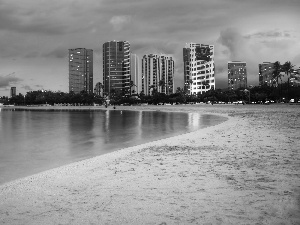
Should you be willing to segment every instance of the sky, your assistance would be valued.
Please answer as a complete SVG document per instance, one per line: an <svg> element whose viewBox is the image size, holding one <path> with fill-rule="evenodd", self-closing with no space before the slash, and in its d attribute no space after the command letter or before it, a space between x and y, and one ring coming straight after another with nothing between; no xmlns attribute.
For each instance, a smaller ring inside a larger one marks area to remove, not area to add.
<svg viewBox="0 0 300 225"><path fill-rule="evenodd" d="M300 0L173 0L25 0L0 0L0 96L10 96L10 86L15 86L18 93L26 94L27 91L46 90L68 92L68 49L75 48L83 48L94 49L94 84L102 81L102 46L104 42L115 40L129 42L131 46L131 52L138 55L141 59L144 55L153 53L172 56L175 62L175 88L183 86L183 49L187 43L195 43L215 45L216 88L227 88L227 61L243 61L247 63L248 85L258 85L258 64L264 62L273 62L278 61L282 64L289 60L297 69L300 65Z"/></svg>

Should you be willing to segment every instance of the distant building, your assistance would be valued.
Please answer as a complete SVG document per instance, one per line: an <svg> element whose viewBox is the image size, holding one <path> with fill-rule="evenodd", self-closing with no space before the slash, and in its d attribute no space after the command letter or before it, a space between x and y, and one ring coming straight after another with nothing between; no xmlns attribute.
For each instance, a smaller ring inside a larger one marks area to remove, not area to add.
<svg viewBox="0 0 300 225"><path fill-rule="evenodd" d="M186 91L190 91L191 82L192 82L190 71L190 48L183 48L183 55L184 71L184 90Z"/></svg>
<svg viewBox="0 0 300 225"><path fill-rule="evenodd" d="M142 82L140 68L139 57L135 54L131 54L131 80L132 82L130 86L131 86L131 93L134 94L139 94L141 92L142 86Z"/></svg>
<svg viewBox="0 0 300 225"><path fill-rule="evenodd" d="M168 95L174 93L174 61L171 57L162 55L150 54L148 55L144 55L142 59L142 92L146 95L152 95L153 91L155 90L161 93L164 93Z"/></svg>
<svg viewBox="0 0 300 225"><path fill-rule="evenodd" d="M199 44L193 43L189 44L188 43L184 49L183 47L184 74L184 89L190 94L204 93L209 90L215 89L215 76L214 53L214 46L212 45Z"/></svg>
<svg viewBox="0 0 300 225"><path fill-rule="evenodd" d="M259 64L259 84L260 86L265 85L271 86L276 85L276 80L277 79L273 78L274 67L274 63L268 62L264 62L261 64Z"/></svg>
<svg viewBox="0 0 300 225"><path fill-rule="evenodd" d="M295 68L292 74L291 72L290 79L290 85L295 87L299 87L300 85L300 68L296 69Z"/></svg>
<svg viewBox="0 0 300 225"><path fill-rule="evenodd" d="M247 73L246 62L234 61L230 62L228 62L228 89L231 90L235 90L241 88L247 88Z"/></svg>
<svg viewBox="0 0 300 225"><path fill-rule="evenodd" d="M69 92L80 93L81 91L85 91L88 93L93 93L93 49L77 48L75 49L69 49Z"/></svg>
<svg viewBox="0 0 300 225"><path fill-rule="evenodd" d="M16 95L16 87L11 87L10 93L10 97L15 97Z"/></svg>
<svg viewBox="0 0 300 225"><path fill-rule="evenodd" d="M104 95L110 95L112 91L121 93L123 95L129 95L130 93L131 70L130 49L130 43L127 41L112 41L103 43L103 77Z"/></svg>

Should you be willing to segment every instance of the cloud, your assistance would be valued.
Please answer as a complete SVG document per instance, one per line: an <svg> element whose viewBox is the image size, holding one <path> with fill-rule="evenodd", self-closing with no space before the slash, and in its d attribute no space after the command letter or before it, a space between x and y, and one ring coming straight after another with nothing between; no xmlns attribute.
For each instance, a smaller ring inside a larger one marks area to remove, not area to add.
<svg viewBox="0 0 300 225"><path fill-rule="evenodd" d="M246 38L288 38L292 36L290 33L291 32L285 31L274 30L270 30L268 31L264 31L258 32L244 36Z"/></svg>
<svg viewBox="0 0 300 225"><path fill-rule="evenodd" d="M218 42L224 46L228 48L229 52L228 52L230 56L231 60L237 60L243 53L245 49L245 38L241 35L237 29L233 28L228 28L224 30L223 29L220 33L220 36L217 41Z"/></svg>
<svg viewBox="0 0 300 225"><path fill-rule="evenodd" d="M68 1L64 1L52 0L51 2L43 1L27 0L25 5L23 1L13 0L15 1L0 0L0 30L12 31L19 33L31 33L47 35L59 35L64 34L69 32L68 19L63 20L63 16L70 14L67 7Z"/></svg>
<svg viewBox="0 0 300 225"><path fill-rule="evenodd" d="M43 54L44 57L62 58L64 58L68 56L68 49L66 49L62 47L60 48L58 48L50 52Z"/></svg>
<svg viewBox="0 0 300 225"><path fill-rule="evenodd" d="M32 91L33 90L29 85L25 85L21 87L27 91Z"/></svg>
<svg viewBox="0 0 300 225"><path fill-rule="evenodd" d="M123 15L119 16L113 16L110 20L109 22L112 24L115 31L120 31L123 27L125 25L131 22L131 16L127 15Z"/></svg>
<svg viewBox="0 0 300 225"><path fill-rule="evenodd" d="M21 81L23 80L19 78L14 75L15 73L14 72L10 74L5 76L0 76L0 88L5 88L10 86L10 85L18 83L20 81Z"/></svg>
<svg viewBox="0 0 300 225"><path fill-rule="evenodd" d="M31 51L33 52L30 52L23 57L27 58L35 58L39 56L39 53L35 51Z"/></svg>

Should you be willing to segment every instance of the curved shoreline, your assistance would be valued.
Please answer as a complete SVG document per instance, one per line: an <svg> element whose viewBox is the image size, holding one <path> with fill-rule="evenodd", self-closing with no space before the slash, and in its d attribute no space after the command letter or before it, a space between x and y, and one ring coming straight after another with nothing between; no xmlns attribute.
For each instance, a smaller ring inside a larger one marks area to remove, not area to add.
<svg viewBox="0 0 300 225"><path fill-rule="evenodd" d="M180 114L189 117L194 114L200 117L199 124L195 129L192 124L188 130L185 126L188 124L183 125L180 129L172 128L174 132L156 132L149 137L144 135L144 137L140 136L134 141L126 138L126 143L120 143L109 146L104 146L97 144L90 148L88 153L80 157L67 158L64 154L61 154L62 150L58 151L60 147L58 144L56 150L52 148L53 149L52 156L48 155L44 155L44 151L39 152L39 158L48 158L48 160L41 164L38 160L32 159L33 160L28 159L31 163L26 162L21 160L14 166L7 164L7 161L0 160L0 165L2 161L4 166L8 166L1 171L0 176L0 185L19 179L59 167L75 162L109 153L110 152L115 151L149 142L156 141L186 133L189 133L198 129L202 129L208 126L215 125L227 120L225 116L198 113L194 112L190 114L187 112L177 112L174 115ZM104 112L107 110L97 109L95 111L85 110L87 109L81 110L79 107L71 110L65 109L61 111L61 107L55 107L49 111L47 107L35 107L32 111L38 112L38 115L44 115L43 111L47 115L55 115L68 112L79 111L84 112L84 115L99 115L99 111ZM17 107L10 110L6 110L7 112L13 110L17 111L31 111L31 107L24 110L24 107ZM142 112L129 108L131 110L116 110L110 111L114 115L119 113L112 111L135 111L137 114ZM166 116L171 114L167 112L162 112L155 110L146 110L152 112L156 111L155 115L165 113ZM18 173L14 173L15 167L24 168L23 170ZM46 149L52 145L43 146L43 140L39 147L40 148ZM93 131L98 140L101 135L98 137L99 131ZM62 158L57 164L56 158L59 154ZM22 150L21 144L20 147L14 150ZM171 120L175 123L172 127L178 122L176 120ZM4 142L2 146L8 146L8 144ZM33 168L31 164L37 164ZM94 139L90 141L97 143ZM79 151L84 149L78 148L77 150ZM25 152L27 153L27 151L22 151L21 155ZM138 131L143 126L139 126ZM161 135L154 134L156 133L161 133ZM93 154L89 154L89 152L93 152ZM47 137L52 139L52 136ZM165 124L162 120L161 123ZM143 113L139 115L145 115ZM3 177L1 177L2 173Z"/></svg>
<svg viewBox="0 0 300 225"><path fill-rule="evenodd" d="M0 185L0 189L5 186L13 186L17 184L23 183L25 180L25 183L28 179L30 183L38 177L43 177L47 173L46 177L49 174L54 174L58 173L62 170L70 170L66 167L78 167L78 165L93 163L95 161L102 161L104 157L109 159L113 158L113 159L131 154L143 148L148 148L154 146L173 143L174 145L174 139L178 138L182 138L185 136L189 137L188 136L197 132L205 130L209 128L215 129L215 127L227 122L229 118L227 115L227 120L218 124L199 129L195 131L187 132L173 136L159 139L141 144L136 145L129 147L122 148L114 151L89 158L70 163L51 169L44 171L31 175L14 180L8 182ZM211 113L214 115L222 117L226 117L222 114L217 114Z"/></svg>
<svg viewBox="0 0 300 225"><path fill-rule="evenodd" d="M132 147L71 164L0 186L0 224L55 224L59 223L72 224L102 223L111 224L172 224L176 223L185 224L207 223L214 224L253 224L257 223L270 224L296 224L300 222L300 175L298 170L300 145L296 131L300 128L299 113L299 106L285 108L281 106L253 107L237 107L209 106L205 108L199 107L151 107L152 110L211 113L230 116L228 120L220 124L177 136ZM143 107L146 111L149 107Z"/></svg>

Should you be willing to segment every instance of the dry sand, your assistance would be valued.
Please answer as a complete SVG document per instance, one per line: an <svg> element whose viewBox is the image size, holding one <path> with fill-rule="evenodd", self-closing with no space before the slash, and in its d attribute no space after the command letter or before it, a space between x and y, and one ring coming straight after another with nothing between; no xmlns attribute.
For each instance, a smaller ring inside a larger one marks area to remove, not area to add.
<svg viewBox="0 0 300 225"><path fill-rule="evenodd" d="M300 224L300 105L214 105L170 106L118 107L120 109L179 111L220 114L229 118L226 122L194 132L125 149L44 172L0 186L0 224L207 224Z"/></svg>

